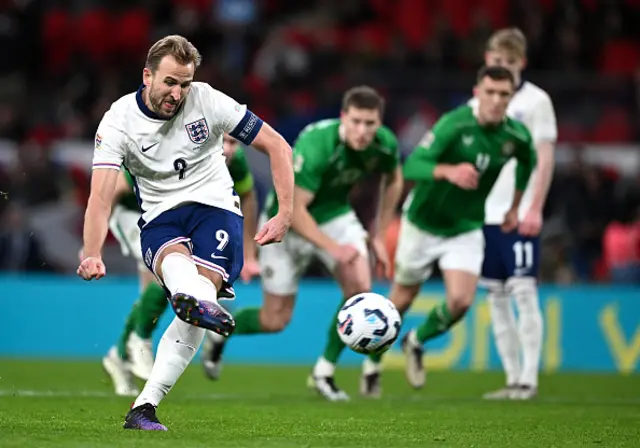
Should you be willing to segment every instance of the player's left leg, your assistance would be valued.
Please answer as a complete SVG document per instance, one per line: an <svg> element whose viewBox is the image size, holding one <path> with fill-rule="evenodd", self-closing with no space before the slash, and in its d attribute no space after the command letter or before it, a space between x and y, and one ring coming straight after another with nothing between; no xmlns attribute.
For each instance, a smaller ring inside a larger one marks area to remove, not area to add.
<svg viewBox="0 0 640 448"><path fill-rule="evenodd" d="M333 314L329 323L328 336L323 355L319 357L314 367L312 374L308 379L308 385L320 392L322 396L331 401L339 401L349 399L348 395L335 384L334 375L337 362L345 346L336 330L337 314L345 300L359 293L371 291L371 270L369 264L367 244L367 234L354 213L348 213L320 226L322 231L340 244L350 244L358 249L359 255L353 262L345 265L338 265L325 251L318 251L318 256L325 265L334 275L340 286L342 294L337 313Z"/></svg>
<svg viewBox="0 0 640 448"><path fill-rule="evenodd" d="M511 399L531 399L537 395L538 385L538 374L540 365L543 337L543 321L537 285L540 246L538 237L529 238L520 236L514 254L521 249L521 254L515 256L513 275L507 281L506 287L515 300L518 316L518 334L522 351L522 370L518 384L518 388L512 394Z"/></svg>
<svg viewBox="0 0 640 448"><path fill-rule="evenodd" d="M233 294L232 282L237 278L242 267L242 218L234 213L220 209L197 204L193 204L168 211L151 229L143 228L142 238L145 261L172 294L172 303L176 316L165 332L159 344L154 365L149 379L127 415L124 427L128 429L167 430L158 421L155 415L156 407L177 381L192 359L202 342L206 328L221 332L232 331L235 324L231 316L217 304L217 298L222 290L226 294Z"/></svg>
<svg viewBox="0 0 640 448"><path fill-rule="evenodd" d="M506 280L513 273L516 244L515 232L504 233L499 225L485 225L483 229L486 245L481 278L479 284L487 290L487 299L490 311L492 331L497 350L505 375L505 386L483 394L483 398L489 400L500 400L509 399L513 392L517 389L522 369L520 357L520 344L512 298L506 286Z"/></svg>
<svg viewBox="0 0 640 448"><path fill-rule="evenodd" d="M419 353L425 343L445 333L454 325L462 319L472 304L476 293L477 284L482 265L484 248L484 238L480 229L442 240L438 251L440 252L439 265L443 275L446 292L446 298L444 302L434 307L421 325L411 330L403 340L404 349L405 353L414 356ZM408 371L408 378L412 376Z"/></svg>

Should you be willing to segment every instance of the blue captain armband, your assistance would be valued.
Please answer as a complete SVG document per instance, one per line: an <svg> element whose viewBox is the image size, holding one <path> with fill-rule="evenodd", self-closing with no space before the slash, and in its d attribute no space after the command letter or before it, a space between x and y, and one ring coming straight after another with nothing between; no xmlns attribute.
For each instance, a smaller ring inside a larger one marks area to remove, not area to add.
<svg viewBox="0 0 640 448"><path fill-rule="evenodd" d="M246 145L250 145L257 135L263 125L263 121L257 116L247 109L244 116L235 128L229 134L234 138Z"/></svg>

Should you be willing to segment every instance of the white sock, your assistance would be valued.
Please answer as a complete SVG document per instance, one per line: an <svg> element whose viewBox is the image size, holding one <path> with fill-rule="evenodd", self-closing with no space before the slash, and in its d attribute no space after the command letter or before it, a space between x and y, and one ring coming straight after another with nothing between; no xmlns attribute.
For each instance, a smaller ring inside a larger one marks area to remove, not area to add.
<svg viewBox="0 0 640 448"><path fill-rule="evenodd" d="M157 406L175 384L188 365L199 348L205 335L205 329L193 326L182 321L178 317L174 317L172 323L168 326L159 343L154 364L150 376L141 393L135 401L134 407L147 403Z"/></svg>
<svg viewBox="0 0 640 448"><path fill-rule="evenodd" d="M200 282L201 295L197 297L199 300L203 300L217 303L217 290L213 282L206 277L202 275L198 274L198 279Z"/></svg>
<svg viewBox="0 0 640 448"><path fill-rule="evenodd" d="M367 376L375 373L379 373L381 370L381 363L377 363L373 361L369 358L367 356L363 362L362 371L363 375Z"/></svg>
<svg viewBox="0 0 640 448"><path fill-rule="evenodd" d="M335 365L322 356L317 360L317 361L314 367L313 372L313 377L330 377L334 376L335 370Z"/></svg>
<svg viewBox="0 0 640 448"><path fill-rule="evenodd" d="M540 310L537 286L534 279L530 278L517 278L510 281L518 310L518 331L523 353L523 361L522 374L518 383L537 387L538 383L538 374L540 366L543 334L543 322L541 310Z"/></svg>
<svg viewBox="0 0 640 448"><path fill-rule="evenodd" d="M514 385L519 382L521 374L520 351L520 345L514 312L510 295L500 286L489 290L488 299L490 306L492 328L497 349L506 377L506 381L508 385Z"/></svg>
<svg viewBox="0 0 640 448"><path fill-rule="evenodd" d="M163 282L172 295L179 292L191 295L197 298L198 293L201 288L202 283L199 279L199 275L195 264L191 258L180 253L169 253L163 260L161 267L163 278Z"/></svg>
<svg viewBox="0 0 640 448"><path fill-rule="evenodd" d="M417 338L417 333L416 329L412 329L409 333L407 338L407 342L412 346L417 347L422 347L424 344L420 342Z"/></svg>

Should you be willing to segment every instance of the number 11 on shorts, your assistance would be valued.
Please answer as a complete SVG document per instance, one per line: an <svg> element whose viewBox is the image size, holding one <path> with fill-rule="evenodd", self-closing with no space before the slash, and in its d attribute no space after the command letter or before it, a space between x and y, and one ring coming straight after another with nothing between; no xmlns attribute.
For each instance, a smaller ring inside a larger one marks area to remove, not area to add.
<svg viewBox="0 0 640 448"><path fill-rule="evenodd" d="M531 268L533 265L533 243L529 241L524 242L520 241L513 244L513 249L515 257L515 268Z"/></svg>

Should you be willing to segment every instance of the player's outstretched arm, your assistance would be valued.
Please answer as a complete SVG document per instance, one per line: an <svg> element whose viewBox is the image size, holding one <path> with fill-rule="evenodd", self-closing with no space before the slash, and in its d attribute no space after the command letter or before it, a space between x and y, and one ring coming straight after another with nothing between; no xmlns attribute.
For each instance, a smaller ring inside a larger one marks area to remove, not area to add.
<svg viewBox="0 0 640 448"><path fill-rule="evenodd" d="M252 143L253 147L267 154L270 159L273 180L279 206L277 215L265 224L256 236L256 241L262 245L282 241L291 224L293 212L293 195L294 178L292 162L292 152L291 148L281 135L265 122Z"/></svg>
<svg viewBox="0 0 640 448"><path fill-rule="evenodd" d="M349 262L357 257L358 253L356 247L346 246L341 246L322 231L313 217L308 211L308 207L315 197L314 193L307 190L296 185L294 189L294 206L292 226L293 230L319 248L326 251L339 262L344 263Z"/></svg>
<svg viewBox="0 0 640 448"><path fill-rule="evenodd" d="M78 274L86 280L98 279L104 276L106 272L101 260L101 253L108 229L108 220L110 215L115 193L115 189L119 173L116 169L93 169L91 183L91 190L85 214L83 234L83 254L85 258L78 269Z"/></svg>
<svg viewBox="0 0 640 448"><path fill-rule="evenodd" d="M395 217L397 207L402 193L403 185L402 171L399 164L393 171L383 176L381 182L381 191L376 218L376 223L372 240L372 247L375 253L376 259L383 271L384 275L388 278L391 274L391 265L385 246L384 239L389 226Z"/></svg>

